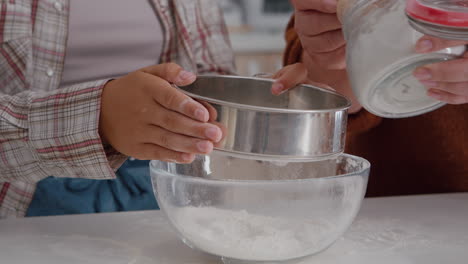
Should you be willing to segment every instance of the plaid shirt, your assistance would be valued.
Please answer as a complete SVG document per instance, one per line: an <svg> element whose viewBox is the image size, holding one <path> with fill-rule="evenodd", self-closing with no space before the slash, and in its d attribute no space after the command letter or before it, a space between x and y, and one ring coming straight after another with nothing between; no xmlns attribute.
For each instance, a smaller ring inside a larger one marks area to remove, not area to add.
<svg viewBox="0 0 468 264"><path fill-rule="evenodd" d="M125 158L108 147L102 145L98 132L98 123L102 88L108 80L99 80L58 89L64 64L67 35L69 8L69 0L0 0L0 218L24 216L34 193L36 183L47 176L68 177L84 177L92 179L106 179L115 177L114 171ZM217 0L152 0L155 11L162 24L165 42L161 62L175 62L187 69L197 73L223 73L230 74L234 72L233 59L226 28L224 24Z"/></svg>

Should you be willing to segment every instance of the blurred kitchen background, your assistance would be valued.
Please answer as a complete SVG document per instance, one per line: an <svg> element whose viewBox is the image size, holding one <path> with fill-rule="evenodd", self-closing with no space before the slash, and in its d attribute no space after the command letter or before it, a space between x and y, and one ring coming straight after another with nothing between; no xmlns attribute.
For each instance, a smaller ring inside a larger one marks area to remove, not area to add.
<svg viewBox="0 0 468 264"><path fill-rule="evenodd" d="M293 11L292 6L288 0L220 0L228 27L230 33L232 45L236 56L236 61L239 75L250 76L259 73L273 73L282 67L282 54L285 47L284 31Z"/></svg>

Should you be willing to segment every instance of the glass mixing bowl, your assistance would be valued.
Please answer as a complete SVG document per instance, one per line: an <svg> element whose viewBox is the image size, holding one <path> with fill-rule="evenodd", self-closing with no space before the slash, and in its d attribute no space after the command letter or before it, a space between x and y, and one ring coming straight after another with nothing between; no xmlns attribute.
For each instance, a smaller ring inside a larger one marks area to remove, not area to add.
<svg viewBox="0 0 468 264"><path fill-rule="evenodd" d="M189 246L223 258L228 263L279 262L297 259L317 253L327 248L347 230L358 212L366 190L370 166L369 162L361 158L344 154L332 160L291 162L266 161L228 156L220 152L215 152L208 156L200 156L191 164L178 164L155 161L151 162L151 175L155 194L159 204L180 237Z"/></svg>

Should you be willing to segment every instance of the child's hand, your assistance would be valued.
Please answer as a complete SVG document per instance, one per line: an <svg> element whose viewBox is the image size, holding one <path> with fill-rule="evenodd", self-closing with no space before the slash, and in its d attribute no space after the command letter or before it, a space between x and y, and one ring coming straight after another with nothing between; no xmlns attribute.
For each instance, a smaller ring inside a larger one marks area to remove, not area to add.
<svg viewBox="0 0 468 264"><path fill-rule="evenodd" d="M300 84L308 84L327 89L334 90L330 87L324 84L319 83L310 81L308 77L308 72L306 66L302 63L297 63L295 64L286 66L276 73L276 74L271 77L276 80L272 87L272 93L275 95L279 95L284 92L295 87Z"/></svg>
<svg viewBox="0 0 468 264"><path fill-rule="evenodd" d="M438 100L451 104L463 104L468 103L468 52L464 52L466 53L459 59L442 62L423 66L419 68L414 72L414 76L422 82L428 89L428 95ZM462 46L468 44L468 42L460 41L452 41L444 40L428 36L425 36L418 41L416 48L417 51L422 53L438 51L449 47Z"/></svg>
<svg viewBox="0 0 468 264"><path fill-rule="evenodd" d="M173 87L171 83L181 86L188 85L194 82L197 77L192 73L184 71L181 67L175 64L160 64L162 65L151 66L129 74L121 78L109 82L104 88L101 101L102 103L100 117L100 133L103 140L110 144L118 151L126 155L145 160L159 160L183 163L191 163L194 159L194 154L209 154L213 149L213 144L221 140L223 131L217 126L208 122L213 119L207 109L202 105Z"/></svg>

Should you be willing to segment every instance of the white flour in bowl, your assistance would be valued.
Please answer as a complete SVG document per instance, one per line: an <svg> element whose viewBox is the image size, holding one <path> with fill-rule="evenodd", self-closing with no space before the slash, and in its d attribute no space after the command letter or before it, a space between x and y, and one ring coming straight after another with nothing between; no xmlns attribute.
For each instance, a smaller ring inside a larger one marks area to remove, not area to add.
<svg viewBox="0 0 468 264"><path fill-rule="evenodd" d="M322 250L330 244L343 232L330 221L324 219L316 220L258 215L250 214L246 211L235 211L225 210L209 207L186 207L175 211L171 218L176 222L180 233L194 246L209 253L230 258L259 261L292 259L305 256Z"/></svg>

